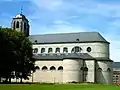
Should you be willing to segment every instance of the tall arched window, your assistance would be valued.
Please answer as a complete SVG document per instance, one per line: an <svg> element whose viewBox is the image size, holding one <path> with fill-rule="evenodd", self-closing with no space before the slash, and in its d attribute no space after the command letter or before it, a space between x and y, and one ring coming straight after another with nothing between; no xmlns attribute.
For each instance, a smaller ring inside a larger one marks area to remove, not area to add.
<svg viewBox="0 0 120 90"><path fill-rule="evenodd" d="M78 46L75 46L74 49L73 47L71 52L73 53L77 53L81 52L82 48Z"/></svg>
<svg viewBox="0 0 120 90"><path fill-rule="evenodd" d="M103 77L102 70L103 69L99 67L97 70L96 77L96 82L98 83L102 83L101 77L102 79Z"/></svg>
<svg viewBox="0 0 120 90"><path fill-rule="evenodd" d="M86 82L87 81L88 73L88 69L89 68L85 67L83 69L83 81Z"/></svg>
<svg viewBox="0 0 120 90"><path fill-rule="evenodd" d="M53 65L52 67L51 65L50 70L56 70L56 69Z"/></svg>
<svg viewBox="0 0 120 90"><path fill-rule="evenodd" d="M15 31L15 20L13 23L13 28Z"/></svg>
<svg viewBox="0 0 120 90"><path fill-rule="evenodd" d="M56 53L60 53L60 48L56 48L56 52L55 50Z"/></svg>
<svg viewBox="0 0 120 90"><path fill-rule="evenodd" d="M63 70L63 68L64 67L60 66L59 65L58 70Z"/></svg>
<svg viewBox="0 0 120 90"><path fill-rule="evenodd" d="M19 22L17 20L16 24L16 28L19 28Z"/></svg>
<svg viewBox="0 0 120 90"><path fill-rule="evenodd" d="M20 22L20 27L23 33L23 22Z"/></svg>
<svg viewBox="0 0 120 90"><path fill-rule="evenodd" d="M24 30L26 30L26 23L24 23Z"/></svg>
<svg viewBox="0 0 120 90"><path fill-rule="evenodd" d="M48 69L45 65L44 67L43 65L42 70L48 70Z"/></svg>
<svg viewBox="0 0 120 90"><path fill-rule="evenodd" d="M67 53L68 52L68 48L66 47L63 48L63 53Z"/></svg>
<svg viewBox="0 0 120 90"><path fill-rule="evenodd" d="M51 47L50 49L49 47L48 52L49 53L53 52Z"/></svg>
<svg viewBox="0 0 120 90"><path fill-rule="evenodd" d="M41 53L45 53L45 48L41 48Z"/></svg>

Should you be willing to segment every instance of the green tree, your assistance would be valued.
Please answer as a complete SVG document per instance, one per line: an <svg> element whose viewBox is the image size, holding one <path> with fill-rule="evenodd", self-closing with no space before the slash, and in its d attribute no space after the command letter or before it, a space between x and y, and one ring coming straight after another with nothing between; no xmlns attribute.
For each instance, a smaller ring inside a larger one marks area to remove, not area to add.
<svg viewBox="0 0 120 90"><path fill-rule="evenodd" d="M20 78L22 83L22 79L29 79L29 77L31 74L31 72L35 72L35 71L38 67L35 66L35 59L33 57L32 48L32 44L29 40L23 33L19 32L18 32L15 30L13 30L9 28L2 28L0 31L0 51L2 51L2 55L1 53L0 57L2 61L0 68L0 70L2 70L1 74L0 72L0 77L2 77L6 78L6 82L7 81L9 80L11 83L11 78Z"/></svg>

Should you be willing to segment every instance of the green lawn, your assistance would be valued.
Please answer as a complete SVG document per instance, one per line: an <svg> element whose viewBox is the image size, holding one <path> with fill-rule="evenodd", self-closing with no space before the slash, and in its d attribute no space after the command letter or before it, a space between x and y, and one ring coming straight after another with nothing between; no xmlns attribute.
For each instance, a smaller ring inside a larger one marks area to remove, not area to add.
<svg viewBox="0 0 120 90"><path fill-rule="evenodd" d="M41 85L39 84L25 85L26 84L20 85L15 84L17 85L13 84L9 85L2 85L1 83L0 88L0 90L120 90L120 86L112 85L107 85L93 84L67 84L61 85L63 84L59 85Z"/></svg>

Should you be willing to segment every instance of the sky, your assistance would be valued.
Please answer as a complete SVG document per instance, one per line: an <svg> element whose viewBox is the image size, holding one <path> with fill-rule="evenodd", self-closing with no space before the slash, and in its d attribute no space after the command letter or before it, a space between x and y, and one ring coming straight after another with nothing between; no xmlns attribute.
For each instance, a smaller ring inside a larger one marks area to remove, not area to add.
<svg viewBox="0 0 120 90"><path fill-rule="evenodd" d="M30 34L40 34L57 33L61 33L80 32L91 32L95 31L100 33L106 40L110 42L110 59L120 62L120 0L0 0L0 25L3 27L10 27L12 18L14 17L21 12L21 6L23 9L23 14L28 18L30 25Z"/></svg>

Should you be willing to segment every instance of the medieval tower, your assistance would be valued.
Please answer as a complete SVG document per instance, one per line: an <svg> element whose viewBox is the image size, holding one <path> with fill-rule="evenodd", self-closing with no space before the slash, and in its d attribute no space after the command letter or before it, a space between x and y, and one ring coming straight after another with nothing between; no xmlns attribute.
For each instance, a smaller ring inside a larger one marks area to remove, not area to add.
<svg viewBox="0 0 120 90"><path fill-rule="evenodd" d="M29 22L27 18L21 13L21 14L16 15L12 20L11 24L11 28L14 30L16 30L22 32L28 37L29 35Z"/></svg>

